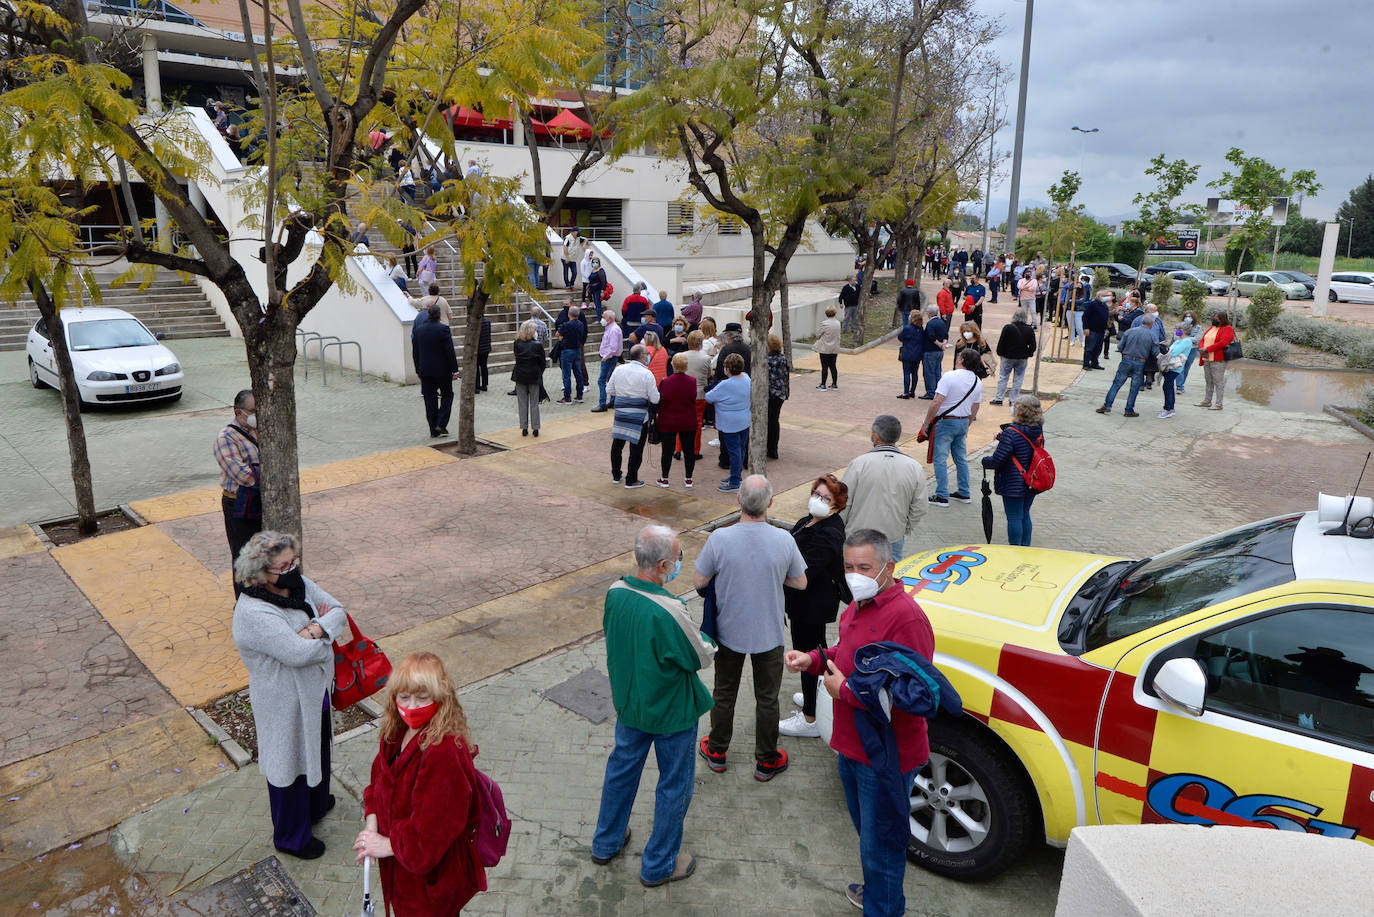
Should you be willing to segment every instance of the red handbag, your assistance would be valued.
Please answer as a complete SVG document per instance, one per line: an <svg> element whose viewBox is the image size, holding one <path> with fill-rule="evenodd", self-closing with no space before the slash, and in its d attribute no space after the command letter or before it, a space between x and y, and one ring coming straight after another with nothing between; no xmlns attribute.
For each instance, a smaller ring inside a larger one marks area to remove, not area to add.
<svg viewBox="0 0 1374 917"><path fill-rule="evenodd" d="M385 687L393 666L374 640L362 635L351 616L347 616L352 639L335 640L335 674L331 702L334 709L343 710L376 693Z"/></svg>

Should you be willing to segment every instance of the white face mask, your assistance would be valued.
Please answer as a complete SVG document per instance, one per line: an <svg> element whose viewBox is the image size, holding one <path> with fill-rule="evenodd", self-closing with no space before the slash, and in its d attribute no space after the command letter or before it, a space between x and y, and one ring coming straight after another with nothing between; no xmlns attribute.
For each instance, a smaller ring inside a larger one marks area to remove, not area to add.
<svg viewBox="0 0 1374 917"><path fill-rule="evenodd" d="M870 577L857 573L846 573L845 580L855 601L865 601L873 598L880 591L878 581Z"/></svg>
<svg viewBox="0 0 1374 917"><path fill-rule="evenodd" d="M245 419L245 423L248 428L253 429L257 429L257 424L256 413L246 415Z"/></svg>
<svg viewBox="0 0 1374 917"><path fill-rule="evenodd" d="M963 337L968 340L972 340L974 337L973 333L969 332L964 332Z"/></svg>
<svg viewBox="0 0 1374 917"><path fill-rule="evenodd" d="M831 505L826 503L822 498L813 495L810 499L808 505L808 511L813 517L820 518L828 516L832 511Z"/></svg>

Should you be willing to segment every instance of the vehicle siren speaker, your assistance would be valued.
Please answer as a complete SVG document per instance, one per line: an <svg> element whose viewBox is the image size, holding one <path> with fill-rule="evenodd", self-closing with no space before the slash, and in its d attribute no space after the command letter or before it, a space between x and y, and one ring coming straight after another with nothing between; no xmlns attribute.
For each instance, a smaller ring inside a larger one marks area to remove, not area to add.
<svg viewBox="0 0 1374 917"><path fill-rule="evenodd" d="M1318 523L1328 523L1341 524L1348 521L1352 523L1374 516L1374 497L1355 496L1347 495L1343 497L1321 493L1318 502Z"/></svg>

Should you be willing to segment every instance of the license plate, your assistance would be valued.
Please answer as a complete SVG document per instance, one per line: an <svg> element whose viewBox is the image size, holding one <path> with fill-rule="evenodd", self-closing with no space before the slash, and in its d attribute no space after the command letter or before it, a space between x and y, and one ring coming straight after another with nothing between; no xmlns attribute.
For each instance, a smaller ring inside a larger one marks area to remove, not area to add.
<svg viewBox="0 0 1374 917"><path fill-rule="evenodd" d="M155 391L161 389L161 383L150 382L148 383L134 384L126 386L126 393L137 393Z"/></svg>

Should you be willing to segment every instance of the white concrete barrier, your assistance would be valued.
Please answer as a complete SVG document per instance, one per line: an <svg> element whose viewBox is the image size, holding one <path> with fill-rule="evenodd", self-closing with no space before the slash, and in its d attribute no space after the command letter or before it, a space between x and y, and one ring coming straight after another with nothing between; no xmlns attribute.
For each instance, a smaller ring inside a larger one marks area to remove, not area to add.
<svg viewBox="0 0 1374 917"><path fill-rule="evenodd" d="M1207 915L1211 917L1252 917L1256 915L1320 915L1328 917L1374 914L1374 847L1362 842L1291 831L1243 827L1172 825L1092 826L1075 828L1070 835L1055 917L1163 917L1167 915Z"/></svg>

